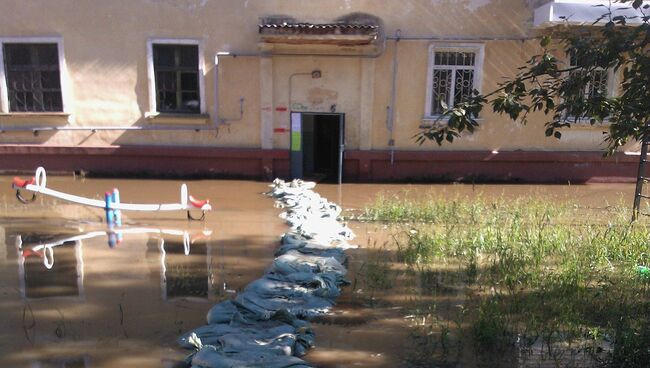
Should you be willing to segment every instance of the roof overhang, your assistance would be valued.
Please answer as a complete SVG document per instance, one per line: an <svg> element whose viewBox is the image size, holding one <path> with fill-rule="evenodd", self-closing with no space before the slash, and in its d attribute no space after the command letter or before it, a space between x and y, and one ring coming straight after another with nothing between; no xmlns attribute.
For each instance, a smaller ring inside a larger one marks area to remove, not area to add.
<svg viewBox="0 0 650 368"><path fill-rule="evenodd" d="M546 28L561 24L576 25L582 26L587 25L601 26L607 23L608 19L604 18L598 21L603 15L609 12L608 8L610 5L609 1L573 0L553 0L535 9L534 14L533 24L535 28ZM626 23L630 25L637 25L642 23L642 15L639 10L632 8L631 3L611 3L612 16L627 16Z"/></svg>
<svg viewBox="0 0 650 368"><path fill-rule="evenodd" d="M377 53L381 46L381 30L378 25L364 24L324 23L320 24L306 23L264 23L259 25L259 47L261 52L273 54L331 54L354 55L365 55Z"/></svg>

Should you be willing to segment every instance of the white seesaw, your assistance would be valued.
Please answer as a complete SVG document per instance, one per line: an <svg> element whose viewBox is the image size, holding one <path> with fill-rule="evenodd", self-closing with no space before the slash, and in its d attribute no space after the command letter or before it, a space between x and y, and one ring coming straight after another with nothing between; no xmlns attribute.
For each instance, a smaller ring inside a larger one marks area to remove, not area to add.
<svg viewBox="0 0 650 368"><path fill-rule="evenodd" d="M208 200L198 200L188 194L187 184L181 184L181 193L180 203L146 204L139 204L121 203L119 199L119 191L113 188L113 192L107 192L103 201L74 195L57 191L46 187L46 173L44 167L38 167L33 178L29 180L25 180L18 177L13 178L12 187L17 191L16 196L19 201L26 204L34 201L36 197L36 193L39 193L82 205L105 209L107 216L107 222L112 223L122 222L120 220L112 221L111 217L119 217L119 210L140 211L175 211L186 210L188 219L197 220L203 220L205 217L205 212L213 210ZM20 191L23 189L34 193L30 199L26 199L22 196ZM201 218L195 218L191 216L190 211L199 209L202 213Z"/></svg>

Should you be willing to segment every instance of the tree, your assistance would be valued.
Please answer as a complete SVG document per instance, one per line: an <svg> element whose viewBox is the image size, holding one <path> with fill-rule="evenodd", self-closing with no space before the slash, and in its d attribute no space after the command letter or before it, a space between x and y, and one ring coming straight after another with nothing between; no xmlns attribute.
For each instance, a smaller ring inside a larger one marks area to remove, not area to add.
<svg viewBox="0 0 650 368"><path fill-rule="evenodd" d="M514 77L499 84L498 89L486 94L481 94L476 91L471 96L451 107L443 106L445 111L441 118L447 120L447 124L431 126L414 136L420 144L431 139L441 145L444 141L453 142L463 131L474 132L478 126L477 119L483 107L490 103L493 110L525 124L530 112L542 112L551 118L546 122L545 135L561 138L560 128L570 127L574 122L587 120L593 125L607 120L610 124L605 137L607 153L611 154L631 139L639 141L650 137L650 4L641 0L618 0L629 4L639 14L635 16L615 15L611 6L597 5L603 7L605 13L593 23L604 22L597 31L592 27L560 26L542 37L540 42L543 52L530 58ZM609 97L594 85L594 72L611 69L620 75L620 93L614 97ZM559 45L574 62L567 63L554 56L553 48ZM628 21L633 18L640 20L641 24L629 27Z"/></svg>

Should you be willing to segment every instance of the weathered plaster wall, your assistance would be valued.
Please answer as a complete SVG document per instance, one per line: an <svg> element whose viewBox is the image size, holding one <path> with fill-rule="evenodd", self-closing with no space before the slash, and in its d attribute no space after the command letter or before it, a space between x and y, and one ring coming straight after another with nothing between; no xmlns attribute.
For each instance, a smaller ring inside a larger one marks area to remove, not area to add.
<svg viewBox="0 0 650 368"><path fill-rule="evenodd" d="M529 34L533 8L540 1L512 0L415 0L393 1L358 0L309 1L289 0L186 0L88 1L0 0L0 37L62 36L72 92L70 120L55 118L0 116L2 126L47 125L107 126L160 124L144 117L149 108L146 51L147 38L185 38L202 40L203 48L205 99L210 119L201 123L210 124L214 119L214 54L219 51L248 54L257 52L257 23L261 16L284 14L303 21L326 22L353 12L374 14L384 21L386 34L393 35L399 29L403 36L432 36L440 38L523 37ZM230 118L238 116L240 96L246 100L243 119L221 128L219 132L131 132L115 131L42 133L37 136L27 133L5 133L0 136L0 143L26 143L69 146L140 145L165 145L288 149L288 133L280 131L288 126L290 110L318 112L342 112L346 114L346 139L348 149L388 149L389 134L386 127L386 108L390 103L391 72L395 41L388 41L385 53L377 59L303 56L278 56L263 58L256 56L221 57L219 70L220 117ZM480 130L472 136L464 136L452 145L439 147L431 143L420 146L413 142L424 113L429 40L401 40L398 45L398 69L394 129L395 149L403 150L596 150L601 148L601 130L592 128L571 128L560 141L543 137L543 117L531 117L529 125L524 126L495 115L486 107ZM502 76L509 76L537 49L536 41L485 41L483 91L494 89ZM292 101L289 101L289 76L310 71L321 70L320 80L298 74L292 80ZM193 124L196 120L172 119L164 124Z"/></svg>
<svg viewBox="0 0 650 368"><path fill-rule="evenodd" d="M424 115L426 80L422 75L426 75L428 64L428 49L430 44L438 41L413 41L403 40L398 43L398 59L397 92L394 129L395 149L422 150L551 150L556 151L595 150L602 149L602 127L592 127L587 124L563 130L562 139L546 138L544 134L546 118L543 114L531 114L526 125L512 121L506 117L493 113L490 106L486 106L481 115L480 128L473 134L465 134L451 145L446 144L439 146L432 142L419 146L412 137L417 134ZM508 76L513 76L519 66L523 65L533 54L540 52L538 41L485 41L485 58L483 66L482 91L488 92L498 88L498 83ZM375 121L382 122L373 126L373 149L388 149L389 133L385 126L386 108L390 100L390 78L381 76L389 76L392 71L392 57L395 47L393 42L383 58L379 60L375 82L375 104L374 111Z"/></svg>
<svg viewBox="0 0 650 368"><path fill-rule="evenodd" d="M361 62L359 58L311 57L273 57L274 103L276 109L274 119L274 128L288 128L289 120L289 110L311 112L344 112L346 120L346 138L349 148L358 149L359 145ZM287 132L276 132L274 136L274 147L281 148L289 148L289 136ZM321 70L321 78L313 79L309 73L314 70ZM291 77L291 101L289 101L289 81Z"/></svg>

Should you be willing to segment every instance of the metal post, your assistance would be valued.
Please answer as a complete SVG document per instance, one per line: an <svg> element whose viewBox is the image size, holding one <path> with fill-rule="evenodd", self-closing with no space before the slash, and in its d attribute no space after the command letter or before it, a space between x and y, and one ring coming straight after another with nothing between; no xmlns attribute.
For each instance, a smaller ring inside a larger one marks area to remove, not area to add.
<svg viewBox="0 0 650 368"><path fill-rule="evenodd" d="M344 116L342 113L339 117L339 146L338 169L338 176L337 180L339 185L342 184L343 166L344 162L345 140L345 123Z"/></svg>
<svg viewBox="0 0 650 368"><path fill-rule="evenodd" d="M647 160L648 146L648 142L645 138L642 144L639 161L637 180L633 208L632 221L637 220L639 215L640 209L640 201L642 196L643 188L643 184L645 180L646 180L644 176L645 172L645 165Z"/></svg>

